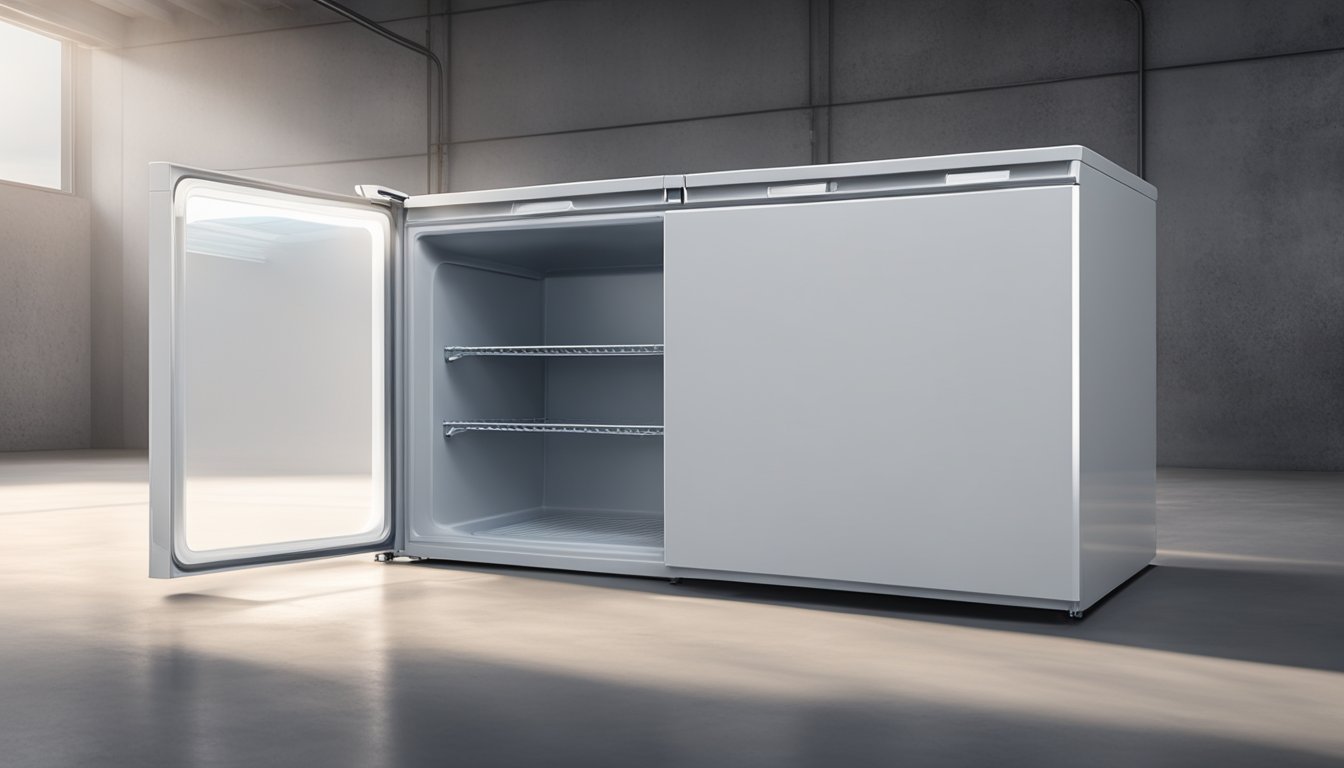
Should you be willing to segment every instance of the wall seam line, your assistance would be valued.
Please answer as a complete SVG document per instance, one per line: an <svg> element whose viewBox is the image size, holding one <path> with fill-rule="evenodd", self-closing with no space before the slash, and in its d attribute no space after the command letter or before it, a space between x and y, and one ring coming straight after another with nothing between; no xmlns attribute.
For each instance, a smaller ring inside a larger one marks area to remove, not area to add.
<svg viewBox="0 0 1344 768"><path fill-rule="evenodd" d="M212 170L234 173L250 171L257 171L325 165L334 165L407 159L424 159L426 153L420 152L394 155L330 160L319 160L308 162L258 166L229 167L216 167Z"/></svg>
<svg viewBox="0 0 1344 768"><path fill-rule="evenodd" d="M779 107L733 112L704 114L686 117L624 123L578 128L455 140L449 143L453 146L503 141L663 125L810 110L812 105L802 104L797 106ZM861 106L943 96L952 96L1076 82L1137 76L1136 70L1126 70L972 87L952 90L829 102L824 106L831 107ZM1144 73L1150 73L1315 55L1344 53L1343 47L1196 63L1150 67L1145 68Z"/></svg>

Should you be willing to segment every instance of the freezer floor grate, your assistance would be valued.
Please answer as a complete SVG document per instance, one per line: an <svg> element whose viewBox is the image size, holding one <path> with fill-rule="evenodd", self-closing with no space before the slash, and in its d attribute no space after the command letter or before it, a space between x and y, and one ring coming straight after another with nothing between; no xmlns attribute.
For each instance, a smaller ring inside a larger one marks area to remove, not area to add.
<svg viewBox="0 0 1344 768"><path fill-rule="evenodd" d="M663 547L663 521L660 515L641 513L563 510L543 510L522 519L517 519L499 526L475 531L473 536L482 537L574 542L619 546Z"/></svg>

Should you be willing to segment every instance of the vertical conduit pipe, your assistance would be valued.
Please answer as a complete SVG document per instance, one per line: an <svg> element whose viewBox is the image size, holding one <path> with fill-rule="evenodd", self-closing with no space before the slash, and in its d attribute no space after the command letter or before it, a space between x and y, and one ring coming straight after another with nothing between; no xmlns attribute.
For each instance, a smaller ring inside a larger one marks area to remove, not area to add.
<svg viewBox="0 0 1344 768"><path fill-rule="evenodd" d="M1137 12L1138 31L1137 36L1137 54L1138 58L1137 77L1137 93L1138 137L1137 174L1142 178L1146 178L1146 157L1145 81L1146 77L1145 42L1146 30L1145 14L1141 0L1126 0Z"/></svg>
<svg viewBox="0 0 1344 768"><path fill-rule="evenodd" d="M435 66L438 80L437 103L433 118L435 123L434 139L431 143L430 151L431 161L434 165L428 191L446 192L445 175L443 169L447 122L447 72L443 61L429 48L394 32L333 0L312 0L317 4L342 16L362 27L391 41L426 57Z"/></svg>

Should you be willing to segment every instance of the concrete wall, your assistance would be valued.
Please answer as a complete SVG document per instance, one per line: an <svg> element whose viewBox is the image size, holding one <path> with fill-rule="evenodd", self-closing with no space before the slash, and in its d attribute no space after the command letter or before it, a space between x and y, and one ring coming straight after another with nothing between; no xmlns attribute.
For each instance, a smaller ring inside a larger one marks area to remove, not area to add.
<svg viewBox="0 0 1344 768"><path fill-rule="evenodd" d="M1134 12L1124 0L739 0L666 3L591 0L519 4L457 15L452 18L453 139L448 176L454 189L761 165L853 160L1066 143L1084 143L1131 169L1137 162ZM1344 3L1324 0L1148 0L1148 176L1159 188L1159 457L1163 465L1344 470L1344 209ZM815 125L822 146L812 147L812 103L829 103L829 143L823 111Z"/></svg>
<svg viewBox="0 0 1344 768"><path fill-rule="evenodd" d="M1174 466L1344 470L1344 179L1344 3L1318 0L1283 2L1167 0L1152 3L1152 63L1160 69L1151 75L1149 177L1159 188L1159 461Z"/></svg>
<svg viewBox="0 0 1344 768"><path fill-rule="evenodd" d="M78 448L90 446L90 329L89 208L86 200L78 196L0 183L0 451Z"/></svg>
<svg viewBox="0 0 1344 768"><path fill-rule="evenodd" d="M88 202L90 135L87 123L73 123L69 162L72 192L64 193L0 182L0 451L86 448L91 445L90 207ZM88 112L88 52L76 52L67 78L74 113Z"/></svg>
<svg viewBox="0 0 1344 768"><path fill-rule="evenodd" d="M408 0L364 5L399 30L450 51L452 132L447 171L451 189L1071 143L1086 144L1131 169L1137 162L1134 13L1124 0L596 0L452 0L450 15ZM1337 211L1344 210L1344 144L1338 124L1344 82L1344 4L1329 0L1149 0L1148 176L1159 188L1159 461L1184 466L1344 469L1344 257ZM145 404L143 164L167 158L332 189L369 179L415 192L424 189L425 66L417 56L309 9L291 13L184 29L141 24L134 48L99 56L108 102L98 140L124 149L103 154L102 192L94 197L95 436L103 444L143 445Z"/></svg>

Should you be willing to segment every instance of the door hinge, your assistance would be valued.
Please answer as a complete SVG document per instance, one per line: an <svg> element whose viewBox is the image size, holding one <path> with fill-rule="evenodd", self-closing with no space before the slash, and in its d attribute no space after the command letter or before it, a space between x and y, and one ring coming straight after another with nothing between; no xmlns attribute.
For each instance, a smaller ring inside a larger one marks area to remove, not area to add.
<svg viewBox="0 0 1344 768"><path fill-rule="evenodd" d="M356 185L356 193L361 197L367 199L381 201L389 200L399 204L404 202L408 199L408 195L397 190L379 185Z"/></svg>

